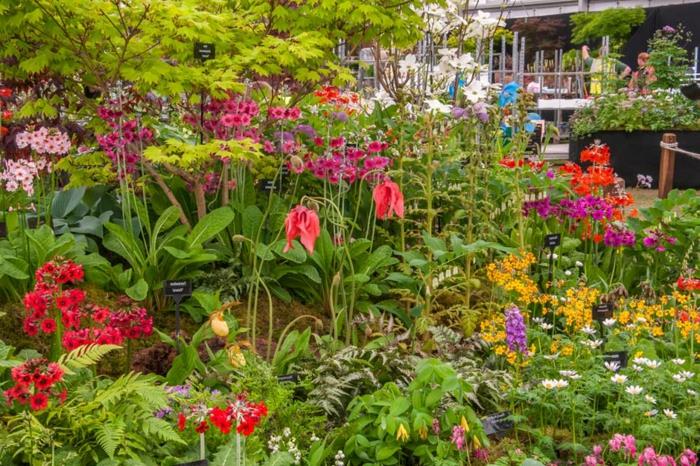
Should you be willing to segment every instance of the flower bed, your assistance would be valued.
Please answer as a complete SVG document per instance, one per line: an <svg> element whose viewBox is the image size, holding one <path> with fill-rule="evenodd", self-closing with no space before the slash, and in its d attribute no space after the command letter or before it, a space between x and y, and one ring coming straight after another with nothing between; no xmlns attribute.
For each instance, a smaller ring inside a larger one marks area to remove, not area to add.
<svg viewBox="0 0 700 466"><path fill-rule="evenodd" d="M579 161L556 167L528 153L533 128L530 97L514 82L502 88L484 83L474 47L488 43L502 22L483 13L464 16L462 5L414 3L387 8L382 2L278 5L187 2L39 2L7 2L0 20L3 159L0 202L6 234L0 241L0 372L0 464L122 465L324 465L649 464L697 464L700 320L700 198L696 192L675 190L643 210L616 181L617 148L598 143L581 147ZM370 96L329 84L348 78L333 52L340 38L358 46L380 39L387 66L373 70L382 90ZM440 54L428 62L410 49L426 29ZM450 48L461 37L466 48Z"/></svg>

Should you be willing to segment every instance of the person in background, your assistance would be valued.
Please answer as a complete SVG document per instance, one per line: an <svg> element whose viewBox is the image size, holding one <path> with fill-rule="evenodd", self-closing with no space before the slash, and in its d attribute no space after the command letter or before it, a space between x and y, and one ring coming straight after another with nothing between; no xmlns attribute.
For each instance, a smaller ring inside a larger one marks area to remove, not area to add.
<svg viewBox="0 0 700 466"><path fill-rule="evenodd" d="M590 92L591 95L598 95L602 93L604 81L610 76L619 79L624 79L629 76L631 72L631 68L619 60L607 57L602 48L600 50L597 58L590 57L590 49L586 44L582 48L582 56L584 65L589 68L591 73Z"/></svg>
<svg viewBox="0 0 700 466"><path fill-rule="evenodd" d="M649 93L649 85L657 80L656 79L654 67L648 64L649 54L645 52L638 53L637 59L638 69L633 73L628 86L629 89L644 94Z"/></svg>

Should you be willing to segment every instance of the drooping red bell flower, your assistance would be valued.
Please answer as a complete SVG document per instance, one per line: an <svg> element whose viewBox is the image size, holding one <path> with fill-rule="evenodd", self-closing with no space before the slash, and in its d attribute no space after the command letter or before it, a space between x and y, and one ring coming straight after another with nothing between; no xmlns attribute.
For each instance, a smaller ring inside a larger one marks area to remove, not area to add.
<svg viewBox="0 0 700 466"><path fill-rule="evenodd" d="M398 185L389 179L387 179L376 185L373 191L373 199L376 205L376 214L378 219L385 219L391 217L394 212L400 218L404 218L404 197Z"/></svg>
<svg viewBox="0 0 700 466"><path fill-rule="evenodd" d="M320 234L320 222L317 213L313 210L299 204L289 212L285 220L286 238L288 240L283 252L288 252L292 247L292 241L298 237L300 241L310 254L313 254L316 239Z"/></svg>
<svg viewBox="0 0 700 466"><path fill-rule="evenodd" d="M13 93L12 89L7 87L1 87L0 90L0 97L11 97Z"/></svg>

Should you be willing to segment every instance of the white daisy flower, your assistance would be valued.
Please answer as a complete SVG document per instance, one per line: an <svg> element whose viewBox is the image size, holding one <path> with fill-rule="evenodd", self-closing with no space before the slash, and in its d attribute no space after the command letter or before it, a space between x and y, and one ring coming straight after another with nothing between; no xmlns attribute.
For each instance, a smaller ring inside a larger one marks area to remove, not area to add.
<svg viewBox="0 0 700 466"><path fill-rule="evenodd" d="M643 387L632 385L634 386L630 386L625 389L626 393L627 393L634 396L639 394L644 390Z"/></svg>
<svg viewBox="0 0 700 466"><path fill-rule="evenodd" d="M627 376L621 374L617 374L613 376L612 375L611 380L612 382L618 384L624 384L627 380Z"/></svg>
<svg viewBox="0 0 700 466"><path fill-rule="evenodd" d="M579 379L582 377L574 370L560 370L559 372L561 376L567 377L574 380Z"/></svg>
<svg viewBox="0 0 700 466"><path fill-rule="evenodd" d="M645 395L644 399L651 404L656 404L656 400L653 396L649 395Z"/></svg>
<svg viewBox="0 0 700 466"><path fill-rule="evenodd" d="M687 389L687 393L692 396L696 396L697 394L697 392L691 389Z"/></svg>
<svg viewBox="0 0 700 466"><path fill-rule="evenodd" d="M597 331L593 328L587 325L581 329L582 332L588 335L594 335L596 332Z"/></svg>
<svg viewBox="0 0 700 466"><path fill-rule="evenodd" d="M575 264L578 267L583 267L583 263L579 261L576 261Z"/></svg>
<svg viewBox="0 0 700 466"><path fill-rule="evenodd" d="M541 323L540 326L543 330L549 330L553 328L553 325L548 323Z"/></svg>
<svg viewBox="0 0 700 466"><path fill-rule="evenodd" d="M655 369L661 366L661 361L655 360L648 360L645 365L649 368L654 369Z"/></svg>
<svg viewBox="0 0 700 466"><path fill-rule="evenodd" d="M563 273L567 276L571 276L572 274L573 273L569 270L567 270Z"/></svg>
<svg viewBox="0 0 700 466"><path fill-rule="evenodd" d="M616 322L616 319L612 318L607 318L609 319L606 319L602 322L604 326L608 327L612 327Z"/></svg>
<svg viewBox="0 0 700 466"><path fill-rule="evenodd" d="M532 321L537 324L541 324L544 323L544 318L542 317L534 317L533 316Z"/></svg>
<svg viewBox="0 0 700 466"><path fill-rule="evenodd" d="M632 367L633 370L637 372L641 372L643 371L643 367L635 364Z"/></svg>
<svg viewBox="0 0 700 466"><path fill-rule="evenodd" d="M557 385L557 381L555 380L546 379L541 382L542 386L547 389L550 390L554 389Z"/></svg>
<svg viewBox="0 0 700 466"><path fill-rule="evenodd" d="M683 383L687 380L686 379L682 374L675 374L671 377L677 382L679 383Z"/></svg>
<svg viewBox="0 0 700 466"><path fill-rule="evenodd" d="M591 348L591 349L595 349L599 347L603 344L603 340L598 339L594 340L586 340L581 343L583 344Z"/></svg>
<svg viewBox="0 0 700 466"><path fill-rule="evenodd" d="M556 385L556 388L564 388L568 387L569 384L568 381L561 379L555 381Z"/></svg>
<svg viewBox="0 0 700 466"><path fill-rule="evenodd" d="M677 415L673 410L669 409L664 409L663 411L664 415L671 419L676 419L677 417Z"/></svg>
<svg viewBox="0 0 700 466"><path fill-rule="evenodd" d="M682 372L678 373L687 379L691 379L695 375L693 372L687 371L680 371Z"/></svg>
<svg viewBox="0 0 700 466"><path fill-rule="evenodd" d="M677 365L683 365L685 363L685 359L677 358L675 358L670 361Z"/></svg>
<svg viewBox="0 0 700 466"><path fill-rule="evenodd" d="M615 361L606 361L604 364L605 368L611 371L615 372L619 370L621 366L619 365L621 364Z"/></svg>

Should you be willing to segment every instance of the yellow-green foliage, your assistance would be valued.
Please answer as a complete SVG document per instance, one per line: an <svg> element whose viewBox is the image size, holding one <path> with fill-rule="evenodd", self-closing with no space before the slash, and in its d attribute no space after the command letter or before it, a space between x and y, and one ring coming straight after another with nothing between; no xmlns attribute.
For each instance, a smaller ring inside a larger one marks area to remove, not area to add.
<svg viewBox="0 0 700 466"><path fill-rule="evenodd" d="M249 139L224 141L218 139L204 144L196 145L176 139L168 139L163 146L150 146L144 151L144 155L147 160L156 164L168 164L186 171L196 171L214 161L214 157L223 157L232 160L245 160L252 161L260 156L259 145Z"/></svg>
<svg viewBox="0 0 700 466"><path fill-rule="evenodd" d="M84 154L70 155L63 158L55 164L55 169L67 172L70 176L69 183L65 186L67 189L81 187L87 187L108 184L116 179L116 175L112 167L112 163L103 153L98 151Z"/></svg>

